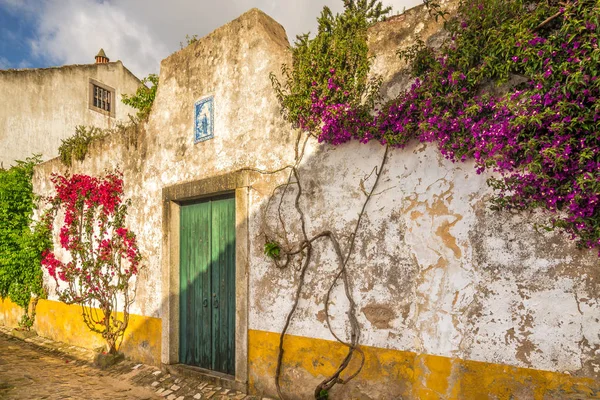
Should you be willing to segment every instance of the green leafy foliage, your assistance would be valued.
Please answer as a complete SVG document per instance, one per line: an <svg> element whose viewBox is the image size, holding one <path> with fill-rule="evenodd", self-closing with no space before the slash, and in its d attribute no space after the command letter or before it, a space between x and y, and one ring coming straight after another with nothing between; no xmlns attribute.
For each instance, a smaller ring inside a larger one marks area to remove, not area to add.
<svg viewBox="0 0 600 400"><path fill-rule="evenodd" d="M63 164L71 167L73 159L80 161L84 160L89 148L90 144L95 141L104 138L107 134L107 132L99 128L95 127L77 126L74 135L66 139L62 140L59 149L59 155Z"/></svg>
<svg viewBox="0 0 600 400"><path fill-rule="evenodd" d="M188 46L192 44L197 42L199 39L198 35L194 34L195 35L190 35L186 34L185 42L180 42L180 48L183 49Z"/></svg>
<svg viewBox="0 0 600 400"><path fill-rule="evenodd" d="M123 103L138 110L137 118L142 119L146 118L150 112L155 98L159 80L158 74L150 74L140 82L142 82L134 95L130 95L122 94L122 101Z"/></svg>
<svg viewBox="0 0 600 400"><path fill-rule="evenodd" d="M33 324L33 316L29 314L29 307L32 296L39 298L45 297L46 293L43 283L43 276L41 266L42 251L51 245L49 232L45 224L35 224L32 229L32 217L37 199L33 192L32 179L34 166L40 162L40 156L35 156L22 161L17 161L15 165L8 169L0 169L0 297L9 299L24 309L24 315L22 321L23 327L28 328Z"/></svg>
<svg viewBox="0 0 600 400"><path fill-rule="evenodd" d="M284 64L281 69L282 82L272 72L271 81L282 106L284 116L295 125L310 131L318 127L322 121L314 118L313 104L315 99L322 100L324 106L342 104L349 105L367 112L376 103L380 79L368 79L371 61L368 55L367 36L367 28L384 18L391 9L383 7L379 1L371 0L344 0L344 13L334 15L328 7L324 7L318 21L318 29L315 37L311 39L308 33L298 36L292 49L292 67Z"/></svg>
<svg viewBox="0 0 600 400"><path fill-rule="evenodd" d="M275 242L267 242L265 245L264 250L264 254L268 257L272 259L279 259L281 253L281 249L279 243Z"/></svg>

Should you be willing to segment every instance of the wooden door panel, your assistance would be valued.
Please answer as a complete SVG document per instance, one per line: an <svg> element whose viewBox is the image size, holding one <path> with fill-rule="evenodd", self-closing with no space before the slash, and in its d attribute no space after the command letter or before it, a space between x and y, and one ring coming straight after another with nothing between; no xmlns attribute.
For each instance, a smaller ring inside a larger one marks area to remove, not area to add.
<svg viewBox="0 0 600 400"><path fill-rule="evenodd" d="M181 214L180 252L181 256L180 283L180 362L207 368L212 368L212 337L210 299L211 273L210 274L211 252L211 204L207 202L182 207Z"/></svg>
<svg viewBox="0 0 600 400"><path fill-rule="evenodd" d="M182 206L180 215L180 362L234 375L235 370L235 198L220 198Z"/></svg>
<svg viewBox="0 0 600 400"><path fill-rule="evenodd" d="M233 198L212 201L212 283L213 299L217 300L213 307L213 350L214 370L234 375L235 333L235 203Z"/></svg>

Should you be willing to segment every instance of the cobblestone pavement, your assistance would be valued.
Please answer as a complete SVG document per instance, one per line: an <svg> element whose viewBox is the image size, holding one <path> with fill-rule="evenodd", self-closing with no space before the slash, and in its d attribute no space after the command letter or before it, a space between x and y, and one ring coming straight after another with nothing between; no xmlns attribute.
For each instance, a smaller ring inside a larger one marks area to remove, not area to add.
<svg viewBox="0 0 600 400"><path fill-rule="evenodd" d="M0 333L0 399L104 399L155 399L160 398L153 391L124 382L90 366L86 362L78 361L65 355L61 356L40 349L34 345Z"/></svg>
<svg viewBox="0 0 600 400"><path fill-rule="evenodd" d="M0 399L12 400L17 399L29 400L40 399L83 399L87 400L122 399L137 399L199 400L203 399L222 400L234 399L243 400L261 400L261 397L249 396L239 391L221 387L206 381L201 377L183 377L172 375L152 366L137 364L127 360L104 370L98 369L91 364L94 354L91 350L84 349L36 336L23 340L12 337L10 328L0 325Z"/></svg>

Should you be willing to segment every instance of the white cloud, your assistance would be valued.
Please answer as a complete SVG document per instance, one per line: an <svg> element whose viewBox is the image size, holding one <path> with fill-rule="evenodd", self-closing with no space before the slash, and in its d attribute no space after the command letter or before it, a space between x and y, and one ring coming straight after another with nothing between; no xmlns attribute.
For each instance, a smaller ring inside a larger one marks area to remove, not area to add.
<svg viewBox="0 0 600 400"><path fill-rule="evenodd" d="M110 59L115 61L120 58L128 68L141 76L156 70L161 57L170 51L164 44L152 35L151 26L142 24L128 16L122 9L109 3L99 3L92 0L49 0L44 5L44 12L40 15L37 36L31 43L33 56L44 57L58 64L90 63L94 61L94 56L100 48L104 48Z"/></svg>
<svg viewBox="0 0 600 400"><path fill-rule="evenodd" d="M102 47L112 61L119 59L135 74L142 77L152 72L158 72L160 60L179 49L180 42L185 40L185 34L203 36L253 7L261 9L283 25L291 40L299 33L315 30L317 17L325 4L335 12L342 9L342 0L302 0L288 1L262 0L223 0L219 1L197 0L172 0L168 2L161 0L53 0L0 0L0 4L6 4L23 12L34 13L37 20L36 38L30 43L34 55L50 61L55 65L93 62L93 56ZM393 6L396 11L419 4L421 0L386 0L384 4Z"/></svg>

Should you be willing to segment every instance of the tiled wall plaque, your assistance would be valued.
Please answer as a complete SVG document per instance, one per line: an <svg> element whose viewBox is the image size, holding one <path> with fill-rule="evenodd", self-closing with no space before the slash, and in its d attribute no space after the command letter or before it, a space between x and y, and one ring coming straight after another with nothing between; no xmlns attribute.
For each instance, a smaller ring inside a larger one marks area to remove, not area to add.
<svg viewBox="0 0 600 400"><path fill-rule="evenodd" d="M194 108L194 125L195 123L194 132L194 142L197 143L214 137L214 100L212 96L196 101Z"/></svg>

